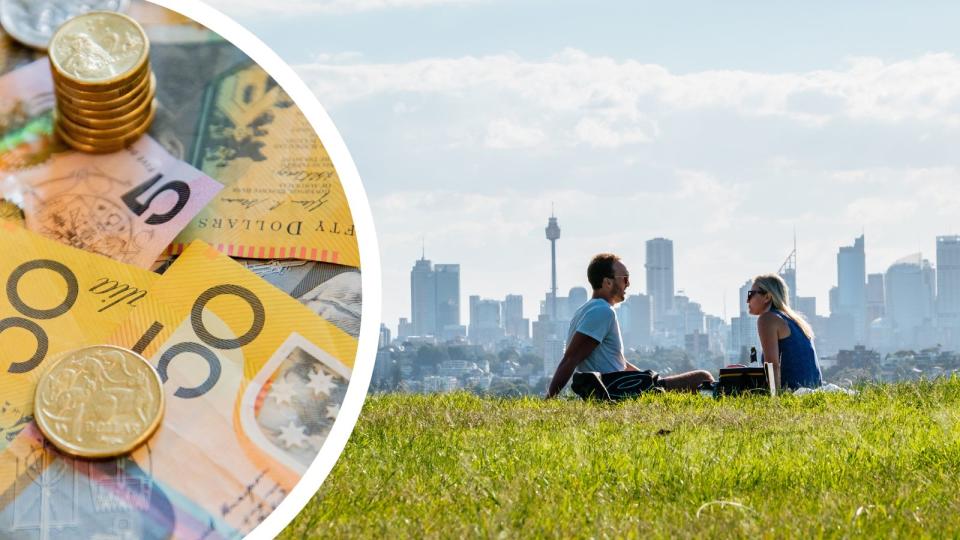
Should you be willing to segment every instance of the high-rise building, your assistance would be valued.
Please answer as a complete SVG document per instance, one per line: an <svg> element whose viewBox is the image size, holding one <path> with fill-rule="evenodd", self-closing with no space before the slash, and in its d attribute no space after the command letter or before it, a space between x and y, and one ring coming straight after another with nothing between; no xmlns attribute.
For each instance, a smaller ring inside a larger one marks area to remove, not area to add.
<svg viewBox="0 0 960 540"><path fill-rule="evenodd" d="M411 272L411 320L413 327L413 334L418 336L437 335L437 311L436 280L431 261L423 258L417 260Z"/></svg>
<svg viewBox="0 0 960 540"><path fill-rule="evenodd" d="M674 270L673 241L663 238L656 238L646 241L645 265L646 277L646 292L651 301L654 327L657 331L663 331L665 326L667 313L672 310L675 292L674 285Z"/></svg>
<svg viewBox="0 0 960 540"><path fill-rule="evenodd" d="M437 332L445 337L453 332L460 324L460 264L436 264L434 268L436 283L437 319Z"/></svg>
<svg viewBox="0 0 960 540"><path fill-rule="evenodd" d="M651 346L652 320L651 302L649 296L642 294L636 294L628 297L618 308L621 313L620 319L622 326L624 346L628 348L643 348Z"/></svg>
<svg viewBox="0 0 960 540"><path fill-rule="evenodd" d="M752 346L759 351L760 347L756 321L757 317L744 313L731 319L730 332L730 346L727 352L727 357L729 361L740 363L745 363L749 362L749 351Z"/></svg>
<svg viewBox="0 0 960 540"><path fill-rule="evenodd" d="M929 262L921 257L920 252L898 260L888 268L884 278L886 313L893 339L892 346L897 347L917 347L927 344L920 341L921 329L924 325L932 325L935 285L935 274Z"/></svg>
<svg viewBox="0 0 960 540"><path fill-rule="evenodd" d="M385 324L381 323L380 328L378 345L378 349L388 347L391 342L391 333L389 329Z"/></svg>
<svg viewBox="0 0 960 540"><path fill-rule="evenodd" d="M542 346L544 365L543 377L552 378L563 356L565 349L565 341L559 337L553 336L545 338Z"/></svg>
<svg viewBox="0 0 960 540"><path fill-rule="evenodd" d="M515 337L525 340L529 339L529 320L523 317L523 297L520 295L511 295L506 296L502 304L502 313L505 335Z"/></svg>
<svg viewBox="0 0 960 540"><path fill-rule="evenodd" d="M848 316L852 320L853 330L852 340L861 344L865 343L866 325L866 283L864 234L856 238L853 245L840 247L837 256L837 270L838 280L836 302L836 311L839 314Z"/></svg>
<svg viewBox="0 0 960 540"><path fill-rule="evenodd" d="M570 288L566 301L566 305L560 317L565 320L570 320L578 308L588 301L588 293L586 288L581 286Z"/></svg>
<svg viewBox="0 0 960 540"><path fill-rule="evenodd" d="M721 317L706 314L705 319L706 332L709 336L709 344L712 355L725 355L729 343L730 327ZM726 361L720 356L720 362L716 367L722 367L726 365Z"/></svg>
<svg viewBox="0 0 960 540"><path fill-rule="evenodd" d="M451 334L456 334L460 323L460 268L458 264L438 264L434 267L430 261L422 257L415 264L411 272L411 299L412 331L415 336L433 336L443 338Z"/></svg>
<svg viewBox="0 0 960 540"><path fill-rule="evenodd" d="M397 337L402 340L414 335L412 323L405 317L401 317L399 320Z"/></svg>
<svg viewBox="0 0 960 540"><path fill-rule="evenodd" d="M937 290L936 302L937 322L945 342L944 345L955 349L960 343L960 236L937 236L936 261L936 276Z"/></svg>
<svg viewBox="0 0 960 540"><path fill-rule="evenodd" d="M472 343L484 345L494 344L505 336L501 316L501 301L489 299L482 299L477 295L470 295L469 300L470 317L469 326L469 338Z"/></svg>

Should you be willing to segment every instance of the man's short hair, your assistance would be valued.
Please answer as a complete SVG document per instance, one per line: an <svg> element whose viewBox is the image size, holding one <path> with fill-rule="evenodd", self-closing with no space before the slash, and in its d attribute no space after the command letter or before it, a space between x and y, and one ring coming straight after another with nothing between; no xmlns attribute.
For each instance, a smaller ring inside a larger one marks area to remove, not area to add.
<svg viewBox="0 0 960 540"><path fill-rule="evenodd" d="M614 263L620 260L620 257L611 253L602 253L594 256L589 265L587 271L588 280L594 290L598 290L602 287L603 279L613 277L614 273L613 267Z"/></svg>

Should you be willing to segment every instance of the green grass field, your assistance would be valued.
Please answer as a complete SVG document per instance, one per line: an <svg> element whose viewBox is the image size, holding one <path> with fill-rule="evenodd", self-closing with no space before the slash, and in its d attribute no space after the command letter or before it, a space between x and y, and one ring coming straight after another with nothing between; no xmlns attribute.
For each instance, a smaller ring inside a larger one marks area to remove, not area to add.
<svg viewBox="0 0 960 540"><path fill-rule="evenodd" d="M869 386L853 397L840 394L714 399L697 395L652 395L619 404L587 403L576 400L496 399L466 395L378 395L369 397L346 450L318 495L286 531L284 538L359 537L684 537L799 538L838 537L960 538L960 378L945 381Z"/></svg>

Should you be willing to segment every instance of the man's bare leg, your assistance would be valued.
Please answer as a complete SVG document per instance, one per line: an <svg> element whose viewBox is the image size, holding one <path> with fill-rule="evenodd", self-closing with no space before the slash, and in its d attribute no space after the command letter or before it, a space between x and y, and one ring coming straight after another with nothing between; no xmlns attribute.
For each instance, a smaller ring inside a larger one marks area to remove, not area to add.
<svg viewBox="0 0 960 540"><path fill-rule="evenodd" d="M698 386L703 382L713 382L714 378L710 372L705 370L696 370L674 375L659 377L659 383L665 390L672 391L682 391L695 392Z"/></svg>

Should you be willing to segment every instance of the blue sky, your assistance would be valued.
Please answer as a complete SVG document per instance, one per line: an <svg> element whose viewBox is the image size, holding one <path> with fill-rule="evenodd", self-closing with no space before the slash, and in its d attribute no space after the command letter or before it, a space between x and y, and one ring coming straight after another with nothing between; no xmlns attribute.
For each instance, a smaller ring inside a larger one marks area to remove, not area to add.
<svg viewBox="0 0 960 540"><path fill-rule="evenodd" d="M818 297L818 312L826 314L828 288L836 283L836 249L865 231L868 272L882 272L897 258L919 250L933 262L935 235L960 233L960 180L955 147L960 124L960 64L954 27L960 6L944 2L926 3L923 10L895 2L806 3L766 2L603 3L418 0L286 1L282 2L210 1L252 30L296 68L331 114L355 158L373 207L384 267L384 320L395 329L397 317L409 315L409 271L425 238L428 259L462 264L462 305L470 293L499 299L509 293L525 294L525 312L533 318L549 278L548 245L542 233L553 202L563 233L558 245L560 289L585 285L584 266L594 252L610 250L623 254L634 279L630 292L643 292L643 241L659 235L675 240L676 285L713 314L738 312L737 288L751 275L776 270L791 249L794 228L799 242L799 294Z"/></svg>

